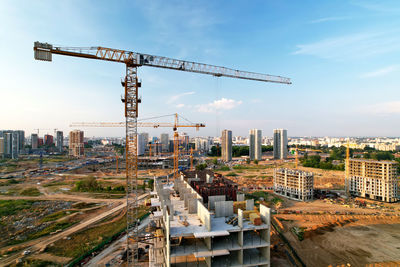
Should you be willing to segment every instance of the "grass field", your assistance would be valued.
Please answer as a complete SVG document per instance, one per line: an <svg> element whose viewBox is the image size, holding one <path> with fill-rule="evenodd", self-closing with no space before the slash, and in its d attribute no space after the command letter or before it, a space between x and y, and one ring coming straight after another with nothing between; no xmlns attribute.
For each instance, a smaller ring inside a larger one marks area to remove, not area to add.
<svg viewBox="0 0 400 267"><path fill-rule="evenodd" d="M69 240L60 240L54 243L54 245L47 248L46 251L54 255L59 256L67 257L76 258L84 254L94 248L104 240L111 237L126 228L126 216L122 216L114 221L110 221L113 219L106 219L98 224L100 225L81 231L70 236L72 238ZM147 208L141 208L139 214L141 216L147 213Z"/></svg>
<svg viewBox="0 0 400 267"><path fill-rule="evenodd" d="M41 195L40 191L38 189L34 187L30 187L25 189L20 192L20 195L25 196L37 196Z"/></svg>
<svg viewBox="0 0 400 267"><path fill-rule="evenodd" d="M18 212L18 211L27 209L31 208L32 205L34 201L26 200L0 200L0 217L12 215Z"/></svg>

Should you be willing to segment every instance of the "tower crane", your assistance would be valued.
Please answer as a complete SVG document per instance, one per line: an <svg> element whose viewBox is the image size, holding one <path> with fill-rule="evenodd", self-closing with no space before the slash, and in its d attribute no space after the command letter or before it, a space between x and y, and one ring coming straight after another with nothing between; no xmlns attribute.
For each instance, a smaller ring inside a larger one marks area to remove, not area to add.
<svg viewBox="0 0 400 267"><path fill-rule="evenodd" d="M199 123L179 123L179 116L176 112L174 115L173 113L174 119L174 123L168 123L162 122L164 123L144 122L137 122L137 127L151 127L155 128L164 127L172 127L174 134L174 179L177 178L179 169L179 139L178 128L189 127L196 128L197 131L201 127L205 127L205 124ZM75 128L84 127L124 127L126 123L122 122L75 122L70 124L70 127L77 127ZM193 160L191 155L191 166ZM150 156L151 154L151 145L150 147ZM158 117L152 117L155 118L160 118Z"/></svg>
<svg viewBox="0 0 400 267"><path fill-rule="evenodd" d="M127 230L127 234L131 236L136 237L138 233L137 220L138 214L135 208L138 202L137 197L138 182L137 175L137 130L138 104L142 101L139 97L138 91L141 84L138 79L137 72L138 67L146 66L188 72L211 75L217 77L225 77L283 84L291 84L291 79L283 77L244 71L223 67L169 58L165 57L117 49L101 47L68 47L54 46L48 43L34 42L34 56L35 60L52 61L52 55L60 55L122 63L126 65L126 76L122 83L125 91L123 101L125 107L126 135L126 168ZM132 265L136 265L138 258L138 246L137 242L132 244L127 237L127 260L128 266Z"/></svg>

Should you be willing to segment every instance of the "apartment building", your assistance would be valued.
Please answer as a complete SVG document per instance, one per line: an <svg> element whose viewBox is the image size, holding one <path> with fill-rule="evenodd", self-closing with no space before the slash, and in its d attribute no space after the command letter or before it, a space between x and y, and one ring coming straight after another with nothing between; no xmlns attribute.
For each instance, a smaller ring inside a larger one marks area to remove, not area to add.
<svg viewBox="0 0 400 267"><path fill-rule="evenodd" d="M75 131L71 131L69 135L69 155L73 157L80 157L84 156L84 132L79 130L73 130Z"/></svg>
<svg viewBox="0 0 400 267"><path fill-rule="evenodd" d="M349 191L351 195L356 196L363 197L375 200L387 202L396 202L398 198L397 162L387 161L380 161L361 159L349 159L349 168L347 171L349 176L348 181Z"/></svg>
<svg viewBox="0 0 400 267"><path fill-rule="evenodd" d="M232 161L232 131L228 130L224 130L222 131L221 142L221 154L222 160L227 162Z"/></svg>
<svg viewBox="0 0 400 267"><path fill-rule="evenodd" d="M274 192L280 195L296 200L305 201L313 199L313 173L297 170L285 168L281 168L277 169L274 169Z"/></svg>

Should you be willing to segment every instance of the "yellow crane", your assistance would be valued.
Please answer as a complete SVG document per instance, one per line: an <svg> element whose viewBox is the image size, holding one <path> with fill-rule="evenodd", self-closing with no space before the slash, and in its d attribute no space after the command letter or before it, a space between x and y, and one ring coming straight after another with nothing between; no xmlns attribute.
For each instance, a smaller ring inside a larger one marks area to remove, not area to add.
<svg viewBox="0 0 400 267"><path fill-rule="evenodd" d="M147 54L124 50L101 47L67 47L55 46L48 43L34 42L34 59L44 61L52 61L53 55L59 55L121 63L125 64L126 68L126 73L125 78L121 83L125 90L123 101L125 108L126 146L126 166L127 222L127 235L134 237L138 235L137 219L138 215L136 207L138 202L137 195L138 184L137 173L137 130L138 104L142 102L139 96L138 91L142 84L138 79L137 72L138 68L144 66L196 73L210 75L217 77L226 77L249 80L286 84L291 84L291 79L284 77L252 72L242 71L235 69L200 63ZM138 258L138 243L131 244L127 237L127 266L136 265Z"/></svg>

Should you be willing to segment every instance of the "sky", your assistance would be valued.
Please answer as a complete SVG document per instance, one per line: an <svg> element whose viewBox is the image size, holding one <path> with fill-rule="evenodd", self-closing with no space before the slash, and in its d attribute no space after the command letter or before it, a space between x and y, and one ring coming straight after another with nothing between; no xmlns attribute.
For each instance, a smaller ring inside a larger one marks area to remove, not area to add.
<svg viewBox="0 0 400 267"><path fill-rule="evenodd" d="M400 1L345 0L317 1L270 0L266 1L117 1L40 1L0 0L0 7L0 129L24 129L27 135L39 128L41 133L53 133L56 128L69 133L71 122L115 122L124 121L121 80L125 72L124 64L53 55L53 62L35 61L33 57L33 41L39 41L67 47L83 47L102 46L228 67L238 69L292 78L292 85L268 83L219 77L146 67L139 68L138 77L143 82L139 93L142 99L139 109L139 119L177 113L193 122L203 123L207 126L197 131L189 128L182 130L193 136L219 136L223 128L232 130L234 136L246 136L252 128L262 129L264 136L271 136L274 128L286 128L289 136L400 136ZM124 128L86 128L84 136L124 136ZM172 134L172 128L154 129L142 128L138 131L158 135L163 132ZM152 121L172 123L172 116Z"/></svg>

